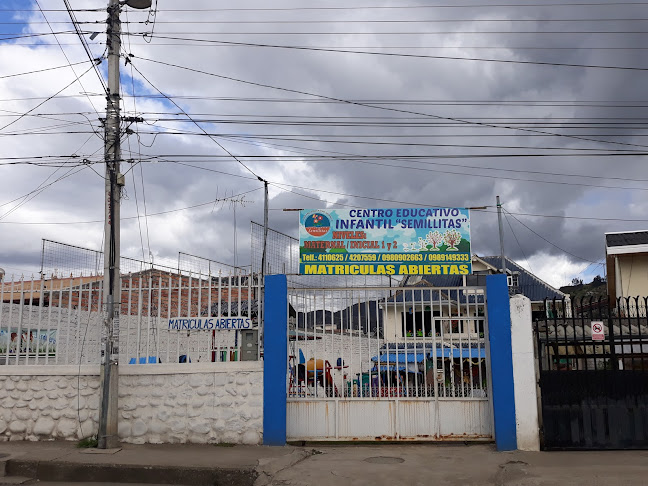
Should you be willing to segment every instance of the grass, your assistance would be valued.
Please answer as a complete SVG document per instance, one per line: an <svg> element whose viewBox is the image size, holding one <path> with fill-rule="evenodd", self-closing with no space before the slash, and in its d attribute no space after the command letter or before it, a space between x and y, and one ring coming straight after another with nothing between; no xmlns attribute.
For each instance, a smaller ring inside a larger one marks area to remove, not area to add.
<svg viewBox="0 0 648 486"><path fill-rule="evenodd" d="M85 438L79 441L77 445L78 448L96 448L98 445L98 440L96 437L92 436L92 437Z"/></svg>

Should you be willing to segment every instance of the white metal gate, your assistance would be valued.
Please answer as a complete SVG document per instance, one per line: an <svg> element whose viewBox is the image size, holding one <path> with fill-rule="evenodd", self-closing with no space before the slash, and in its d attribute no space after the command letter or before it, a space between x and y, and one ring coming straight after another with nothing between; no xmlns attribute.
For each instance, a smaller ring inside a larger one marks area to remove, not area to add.
<svg viewBox="0 0 648 486"><path fill-rule="evenodd" d="M491 440L493 433L491 407L485 288L479 287L444 288L399 287L371 287L367 288L289 288L287 395L287 439L295 440Z"/></svg>

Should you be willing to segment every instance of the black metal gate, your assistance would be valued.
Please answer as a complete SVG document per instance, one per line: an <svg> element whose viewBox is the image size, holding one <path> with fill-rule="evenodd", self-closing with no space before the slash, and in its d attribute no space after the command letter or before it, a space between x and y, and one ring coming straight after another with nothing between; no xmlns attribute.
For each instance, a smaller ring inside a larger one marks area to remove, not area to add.
<svg viewBox="0 0 648 486"><path fill-rule="evenodd" d="M623 298L616 301L598 300L581 300L578 304L568 301L545 302L545 319L536 319L534 324L536 337L542 409L542 441L544 450L577 449L648 449L648 320L646 316L647 298Z"/></svg>

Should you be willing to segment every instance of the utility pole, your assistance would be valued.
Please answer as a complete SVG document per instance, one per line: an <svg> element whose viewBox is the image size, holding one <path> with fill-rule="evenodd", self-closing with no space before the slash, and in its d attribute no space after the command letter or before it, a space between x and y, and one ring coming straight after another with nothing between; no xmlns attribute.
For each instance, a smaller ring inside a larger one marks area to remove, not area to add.
<svg viewBox="0 0 648 486"><path fill-rule="evenodd" d="M105 315L102 333L101 368L101 400L98 436L98 447L102 449L117 448L119 443L117 431L118 421L118 368L119 346L119 319L121 300L120 271L120 200L123 177L120 173L120 85L119 64L121 43L120 38L120 7L119 0L109 0L107 26L108 68L108 85L105 127L105 191L104 266L104 294Z"/></svg>
<svg viewBox="0 0 648 486"><path fill-rule="evenodd" d="M498 219L499 233L500 244L501 256L501 270L503 274L506 274L506 263L504 245L503 225L502 220L502 213L501 215L502 208L500 202L500 198L498 195L496 198Z"/></svg>
<svg viewBox="0 0 648 486"><path fill-rule="evenodd" d="M105 187L104 274L103 290L104 320L102 331L101 356L101 394L98 436L98 447L102 449L116 448L119 444L118 435L118 372L119 350L119 331L121 296L120 273L120 210L121 188L125 185L124 177L120 172L120 160L121 156L120 143L121 132L120 125L120 79L119 66L121 43L120 9L124 3L134 8L150 8L151 0L109 0L107 10L108 84L106 116L104 128Z"/></svg>
<svg viewBox="0 0 648 486"><path fill-rule="evenodd" d="M267 245L268 225L268 202L268 182L265 180L261 180L264 184L264 234L262 256L262 264L261 275L262 285L264 279L266 268Z"/></svg>

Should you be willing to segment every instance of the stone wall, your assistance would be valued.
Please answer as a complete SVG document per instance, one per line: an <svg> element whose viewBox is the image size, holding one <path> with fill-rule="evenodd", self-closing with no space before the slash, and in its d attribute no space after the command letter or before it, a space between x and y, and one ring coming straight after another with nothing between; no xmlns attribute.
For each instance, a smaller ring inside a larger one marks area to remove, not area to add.
<svg viewBox="0 0 648 486"><path fill-rule="evenodd" d="M231 443L260 444L262 440L263 408L263 362L229 362L185 365L168 364L128 366L120 367L119 404L119 434L122 441L132 443ZM99 411L100 378L98 366L82 366L80 372L77 366L36 367L32 366L3 366L0 370L0 440L48 440L55 439L76 440L96 434Z"/></svg>

